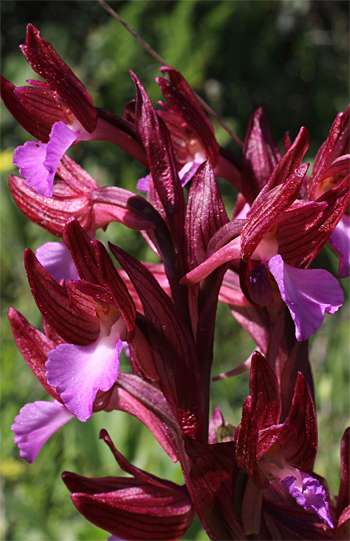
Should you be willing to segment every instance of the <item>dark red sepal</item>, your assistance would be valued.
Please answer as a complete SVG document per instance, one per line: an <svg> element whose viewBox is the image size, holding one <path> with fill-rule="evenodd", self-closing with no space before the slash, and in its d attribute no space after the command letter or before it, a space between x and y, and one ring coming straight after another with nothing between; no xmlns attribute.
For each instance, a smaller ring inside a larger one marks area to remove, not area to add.
<svg viewBox="0 0 350 541"><path fill-rule="evenodd" d="M79 274L80 278L89 282L103 286L106 284L102 277L101 272L98 266L96 251L96 247L92 242L90 237L83 229L75 218L70 218L65 227L63 233L63 240L73 259Z"/></svg>
<svg viewBox="0 0 350 541"><path fill-rule="evenodd" d="M315 227L313 233L318 236L318 242L299 265L307 267L321 250L330 237L341 218L348 207L350 199L350 174L347 174L340 184L324 193L316 202L326 203L327 205L323 214L323 221Z"/></svg>
<svg viewBox="0 0 350 541"><path fill-rule="evenodd" d="M191 500L185 486L181 487L169 481L164 480L143 471L131 465L116 449L105 430L101 430L100 437L108 444L121 468L134 477L130 478L118 478L86 479L66 471L63 475L63 480L72 492L72 499L78 510L89 520L98 526L123 539L154 540L165 540L174 541L180 539L192 523L194 516L194 511Z"/></svg>
<svg viewBox="0 0 350 541"><path fill-rule="evenodd" d="M258 443L259 431L257 422L254 413L252 396L248 396L243 405L241 422L235 431L236 455L236 462L240 469L248 474L254 482L259 488L267 488L269 484L269 480L262 472L258 466L257 462L258 458Z"/></svg>
<svg viewBox="0 0 350 541"><path fill-rule="evenodd" d="M206 152L210 160L211 165L215 166L219 152L219 146L215 138L213 127L204 113L202 108L192 90L187 82L179 72L173 68L162 66L159 71L165 72L170 81L162 77L155 78L159 85L165 98L171 105L161 103L168 110L180 116L187 124L189 128L197 138Z"/></svg>
<svg viewBox="0 0 350 541"><path fill-rule="evenodd" d="M316 456L318 441L315 408L309 388L305 379L301 372L298 372L291 409L280 433L279 438L285 459L290 463L299 469L306 471L312 467Z"/></svg>
<svg viewBox="0 0 350 541"><path fill-rule="evenodd" d="M78 493L72 494L71 498L78 511L88 520L97 526L122 539L145 541L175 541L182 538L192 523L194 516L194 510L189 497L185 489L181 487L172 490L142 483L134 482L133 486L127 485L122 477L119 489L112 492L106 492L91 494Z"/></svg>
<svg viewBox="0 0 350 541"><path fill-rule="evenodd" d="M39 86L33 87L25 86L16 88L15 93L20 102L25 108L29 114L34 118L40 117L42 122L44 122L51 127L56 122L62 121L66 123L67 119L65 112L59 101L57 92Z"/></svg>
<svg viewBox="0 0 350 541"><path fill-rule="evenodd" d="M131 74L136 87L137 94L136 109L136 128L146 150L148 157L152 178L168 218L170 229L175 240L183 231L185 202L180 180L177 173L171 139L165 124L162 120L156 113L151 102L142 85L135 75Z"/></svg>
<svg viewBox="0 0 350 541"><path fill-rule="evenodd" d="M279 388L277 378L275 374L266 361L264 356L257 351L252 355L249 385L250 394L252 398L252 406L259 431L269 427L278 423L281 415L281 401L279 395Z"/></svg>
<svg viewBox="0 0 350 541"><path fill-rule="evenodd" d="M206 251L209 241L217 231L230 221L229 220L222 198L218 189L212 167L207 159L198 169L192 181L189 195L185 225L186 231L186 239L188 243L188 249L189 271L203 262L206 257Z"/></svg>
<svg viewBox="0 0 350 541"><path fill-rule="evenodd" d="M259 108L252 116L249 123L243 150L243 170L250 180L254 197L256 197L260 191L267 182L281 158L281 156L272 133L266 116L263 108Z"/></svg>
<svg viewBox="0 0 350 541"><path fill-rule="evenodd" d="M179 460L180 450L182 450L182 436L180 428L162 392L157 388L143 379L133 374L129 374L120 372L117 379L107 405L102 408L106 411L110 411L117 410L126 412L136 417L146 425L174 463Z"/></svg>
<svg viewBox="0 0 350 541"><path fill-rule="evenodd" d="M243 261L248 261L261 241L277 222L278 219L285 210L289 208L297 196L308 168L308 164L301 165L290 174L282 185L276 177L271 184L277 183L271 189L266 191L262 190L249 211L241 235L241 252ZM271 183L269 182L265 188Z"/></svg>
<svg viewBox="0 0 350 541"><path fill-rule="evenodd" d="M135 329L136 311L135 305L124 283L113 264L111 259L102 243L97 241L93 241L96 251L98 265L105 284L108 291L111 292L114 302L113 304L118 308L124 319L128 332L128 341L131 341L133 337Z"/></svg>
<svg viewBox="0 0 350 541"><path fill-rule="evenodd" d="M290 148L277 164L267 183L262 189L258 197L269 191L275 187L286 182L287 178L291 176L294 171L299 167L305 154L309 147L310 141L308 130L304 127L302 127L299 132Z"/></svg>
<svg viewBox="0 0 350 541"><path fill-rule="evenodd" d="M72 159L68 155L64 154L59 163L56 173L57 177L63 180L68 187L74 192L88 195L93 191L99 189L98 183L80 166ZM57 197L65 195L65 192L61 193L61 185L54 184L54 193ZM57 191L55 194L55 187Z"/></svg>
<svg viewBox="0 0 350 541"><path fill-rule="evenodd" d="M45 79L50 86L51 90L57 91L61 98L89 133L93 132L97 123L97 111L93 104L92 98L86 90L84 86L60 57L49 43L40 36L40 32L32 25L27 26L26 44L20 47L26 59L34 71Z"/></svg>
<svg viewBox="0 0 350 541"><path fill-rule="evenodd" d="M310 199L313 199L318 185L324 172L334 160L343 155L349 153L349 116L350 106L348 106L344 113L342 112L337 115L332 125L326 140L322 145L317 153L308 185L308 192Z"/></svg>
<svg viewBox="0 0 350 541"><path fill-rule="evenodd" d="M39 262L32 251L28 249L25 252L25 265L30 286L36 303L43 316L58 334L67 342L79 345L87 345L97 340L100 330L99 322L96 316L94 317L87 313L83 317L81 311L78 315L72 306L68 293L65 287L61 286L44 268Z"/></svg>
<svg viewBox="0 0 350 541"><path fill-rule="evenodd" d="M46 363L50 351L55 348L57 344L53 342L29 323L23 315L11 307L8 312L8 316L16 343L20 351L29 367L48 393L55 399L62 402L55 389L47 384L45 361Z"/></svg>
<svg viewBox="0 0 350 541"><path fill-rule="evenodd" d="M257 462L271 447L278 438L283 425L278 425L282 409L277 378L275 374L268 364L263 355L256 351L252 356L249 386L250 394L244 402L242 413L242 420L235 433L236 451L236 457L237 463L242 470L248 473L257 486L265 489L269 483L267 478L258 467Z"/></svg>
<svg viewBox="0 0 350 541"><path fill-rule="evenodd" d="M349 473L350 467L350 428L347 428L344 433L341 443L340 455L341 457L341 480L340 484L338 497L337 501L336 512L337 517L339 517L345 508L346 509L350 504L350 484L349 486L350 477Z"/></svg>
<svg viewBox="0 0 350 541"><path fill-rule="evenodd" d="M326 202L320 202L296 200L281 216L278 222L277 240L280 254L285 262L292 265L296 262L307 258L311 252L321 244L322 240L320 233L320 229L324 222L324 214L327 206Z"/></svg>
<svg viewBox="0 0 350 541"><path fill-rule="evenodd" d="M239 472L235 459L235 442L220 443L211 445L201 443L190 438L185 439L185 448L190 460L190 470L189 475L193 488L190 492L198 515L210 539L217 540L244 540L246 537L237 516L235 501L238 495L236 483Z"/></svg>
<svg viewBox="0 0 350 541"><path fill-rule="evenodd" d="M45 116L39 115L33 116L21 103L15 93L16 87L10 82L0 75L1 81L1 97L6 107L23 128L30 133L30 134L44 143L48 143L52 125Z"/></svg>
<svg viewBox="0 0 350 541"><path fill-rule="evenodd" d="M54 185L53 197L47 197L38 193L33 189L28 186L24 178L14 175L9 175L9 186L16 203L25 216L34 223L42 227L54 236L61 237L67 220L73 215L77 218L84 228L88 229L92 226L91 205L90 198L84 194L78 194L69 187L60 182Z"/></svg>
<svg viewBox="0 0 350 541"><path fill-rule="evenodd" d="M284 536L278 539L308 540L312 541L319 540L335 540L334 530L325 525L322 519L320 519L316 513L310 510L306 511L300 507L289 505L285 503L264 499L263 504L263 512L267 514L279 525L287 531L283 532ZM275 532L276 526L270 531ZM267 522L268 527L272 525Z"/></svg>
<svg viewBox="0 0 350 541"><path fill-rule="evenodd" d="M62 478L69 491L72 493L80 493L89 494L106 493L111 492L125 488L138 486L142 483L137 481L133 478L123 477L113 477L113 476L98 478L89 478L66 471L62 473Z"/></svg>
<svg viewBox="0 0 350 541"><path fill-rule="evenodd" d="M73 218L67 222L63 235L63 239L74 260L80 276L84 282L81 286L76 282L76 287L87 294L91 293L95 299L112 304L118 308L124 319L128 330L128 340L132 340L133 334L135 329L136 309L131 297L123 281L120 277L103 245L98 241L92 241L82 228L77 220ZM91 283L92 287L85 283L86 282Z"/></svg>

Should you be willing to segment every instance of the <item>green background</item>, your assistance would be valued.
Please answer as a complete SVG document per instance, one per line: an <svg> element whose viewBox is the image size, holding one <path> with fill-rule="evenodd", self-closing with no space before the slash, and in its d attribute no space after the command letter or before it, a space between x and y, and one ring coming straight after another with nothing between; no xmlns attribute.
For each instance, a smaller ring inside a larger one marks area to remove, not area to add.
<svg viewBox="0 0 350 541"><path fill-rule="evenodd" d="M243 140L251 114L260 106L264 107L280 149L287 129L293 139L303 124L310 131L311 145L305 160L311 162L326 136L336 114L348 105L348 1L154 1L110 2L111 6L172 66L180 70L191 85ZM12 165L13 149L31 138L12 118L6 109L1 105L1 246L2 338L1 373L2 427L1 454L2 494L1 539L22 541L107 540L108 534L87 522L76 510L61 479L61 471L68 470L87 476L119 475L120 471L105 444L98 439L100 428L106 428L120 451L135 465L182 484L180 468L172 463L142 424L123 413L99 413L85 423L72 420L46 443L32 466L19 458L10 427L19 410L25 403L46 399L47 395L24 362L14 343L6 314L8 307L13 306L24 314L33 325L40 326L40 316L30 293L23 267L23 252L26 247L34 249L53 238L26 219L12 201L7 185L8 174L15 171ZM138 75L154 103L162 97L155 80L159 66L121 26L94 1L2 1L1 6L2 74L17 86L24 86L26 79L35 77L17 46L24 42L26 24L30 22L36 26L87 87L96 105L122 116L125 103L136 96L129 74L130 68ZM314 471L326 477L332 490L337 494L339 483L339 442L349 419L349 305L347 301L339 312L326 320L311 342L311 357L315 378L320 450ZM68 152L101 184L116 184L134 191L137 180L146 170L108 142L81 143ZM219 306L213 374L229 370L246 359L254 347L253 342L232 318L227 306ZM238 426L243 402L248 393L247 374L212 385L213 406L219 405L229 423ZM142 260L152 257L140 235L113 223L100 238L114 242ZM337 273L337 260L326 248L314 264ZM214 123L219 142L234 152L241 151L224 130ZM230 184L219 181L228 210L232 208L236 195ZM199 523L195 521L185 539L207 539ZM341 280L342 285L348 298L348 280ZM124 358L123 369L129 369Z"/></svg>

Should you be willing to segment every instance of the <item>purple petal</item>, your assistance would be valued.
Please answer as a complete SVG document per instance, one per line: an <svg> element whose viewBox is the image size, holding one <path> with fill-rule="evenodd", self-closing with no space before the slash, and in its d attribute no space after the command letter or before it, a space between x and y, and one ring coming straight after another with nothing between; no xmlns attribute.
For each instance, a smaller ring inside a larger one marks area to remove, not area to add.
<svg viewBox="0 0 350 541"><path fill-rule="evenodd" d="M35 253L38 260L41 264L58 283L63 279L68 280L79 280L79 275L72 256L63 242L49 242L39 247L38 247Z"/></svg>
<svg viewBox="0 0 350 541"><path fill-rule="evenodd" d="M14 424L10 428L15 434L14 441L18 446L20 450L20 456L30 463L33 463L39 451L52 434L75 416L62 404L55 400L53 402L39 401L27 404L21 409L19 415L16 416Z"/></svg>
<svg viewBox="0 0 350 541"><path fill-rule="evenodd" d="M148 192L148 188L150 177L150 175L145 176L147 177L143 177L138 180L136 188L140 191L146 193Z"/></svg>
<svg viewBox="0 0 350 541"><path fill-rule="evenodd" d="M334 230L329 240L330 244L337 254L339 258L339 265L338 276L342 278L350 276L350 216L344 214Z"/></svg>
<svg viewBox="0 0 350 541"><path fill-rule="evenodd" d="M66 151L77 138L79 133L71 130L64 122L60 121L53 125L50 135L50 141L46 144L40 142L28 141L22 146L16 148L13 160L13 164L18 167L21 175L26 178L27 184L40 194L51 197L53 192L53 185L55 173L60 160Z"/></svg>
<svg viewBox="0 0 350 541"><path fill-rule="evenodd" d="M268 267L276 281L282 298L289 310L294 321L296 329L296 340L301 341L308 339L318 328L321 324L324 318L325 312L332 314L336 312L342 304L344 299L344 294L336 278L331 275L328 271L320 269L301 269L295 268L285 263L280 255L278 254L269 260Z"/></svg>
<svg viewBox="0 0 350 541"><path fill-rule="evenodd" d="M333 530L334 526L330 515L326 492L318 480L303 472L300 472L302 479L302 487L297 486L297 480L293 475L282 480L282 483L291 495L295 498L296 502L306 510L314 510L320 518Z"/></svg>
<svg viewBox="0 0 350 541"><path fill-rule="evenodd" d="M202 161L198 162L199 161L191 161L186 163L179 172L178 174L181 181L182 188L183 187L184 187L194 175L201 164L205 161L205 156Z"/></svg>
<svg viewBox="0 0 350 541"><path fill-rule="evenodd" d="M101 336L92 344L85 346L80 346L72 344L62 344L50 351L46 362L48 383L57 390L66 406L80 421L84 422L92 416L93 403L98 390L106 392L111 388L117 379L119 368L119 358L122 347L119 330L121 319L124 326L124 321L121 317L114 325L109 336Z"/></svg>

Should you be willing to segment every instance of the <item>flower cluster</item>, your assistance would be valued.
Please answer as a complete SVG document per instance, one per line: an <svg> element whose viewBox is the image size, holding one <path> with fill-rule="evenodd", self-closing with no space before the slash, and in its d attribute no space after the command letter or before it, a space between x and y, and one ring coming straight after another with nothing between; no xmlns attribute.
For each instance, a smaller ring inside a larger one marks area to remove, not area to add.
<svg viewBox="0 0 350 541"><path fill-rule="evenodd" d="M312 471L317 449L317 429L307 340L321 325L325 315L338 311L344 299L338 280L327 271L308 267L328 241L339 257L339 277L350 276L349 219L349 109L338 114L309 174L303 159L309 145L309 132L303 126L293 142L286 135L283 155L279 151L262 108L255 112L250 120L241 157L232 154L217 143L214 130L192 89L178 71L164 65L157 81L165 99L156 111L138 77L132 73L137 98L125 107L125 119L95 107L86 89L35 27L28 25L25 45L20 47L31 68L44 80L29 80L30 86L18 88L2 77L0 94L9 112L36 139L16 148L13 161L22 176L10 175L9 185L17 205L28 218L62 240L25 252L25 265L32 294L43 317L43 333L36 329L13 307L8 312L14 336L23 357L53 400L25 404L11 427L22 458L32 463L49 437L76 416L82 423L99 411L124 411L142 420L173 461L181 463L184 479L183 487L134 467L120 454L104 429L99 436L107 443L120 467L131 476L90 479L66 471L63 476L75 506L89 520L112 534L112 539L180 540L197 514L211 539L345 539L350 520L348 484L349 431L345 432L341 447L342 472L338 499L335 505L322 478ZM243 405L241 422L236 429L227 423L217 407L210 414L210 387L217 302L227 303L236 319L253 338L257 347L248 360L233 373L250 370L249 394ZM90 140L105 140L119 146L150 171L135 184L147 197L113 186L101 187L65 153L71 145ZM111 243L108 248L122 270L94 234L114 220L139 231L160 260L158 264L142 263ZM218 175L240 190L231 220L227 213L215 179ZM119 372L119 358L123 347L130 361L130 373ZM190 182L187 200L183 187Z"/></svg>

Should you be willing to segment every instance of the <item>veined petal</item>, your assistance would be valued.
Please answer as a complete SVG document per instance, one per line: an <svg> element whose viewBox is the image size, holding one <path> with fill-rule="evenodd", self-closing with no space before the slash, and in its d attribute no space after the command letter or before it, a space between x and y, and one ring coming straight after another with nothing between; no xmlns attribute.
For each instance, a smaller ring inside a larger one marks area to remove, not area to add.
<svg viewBox="0 0 350 541"><path fill-rule="evenodd" d="M338 281L328 271L321 269L299 269L291 266L284 262L281 256L277 254L269 260L268 267L276 281L283 300L286 304L294 321L296 329L296 339L300 341L308 339L318 328L321 324L324 318L325 312L332 314L336 312L342 304L344 300L344 295Z"/></svg>
<svg viewBox="0 0 350 541"><path fill-rule="evenodd" d="M53 125L50 135L50 141L46 144L40 142L28 141L22 146L16 148L13 161L14 165L18 167L21 175L26 178L27 184L40 194L51 197L53 193L53 183L56 170L60 160L66 151L77 138L79 133L71 130L64 122L60 121Z"/></svg>
<svg viewBox="0 0 350 541"><path fill-rule="evenodd" d="M338 276L342 278L348 277L350 274L350 216L344 214L334 230L329 240L330 244L337 254L339 258L339 265Z"/></svg>
<svg viewBox="0 0 350 541"><path fill-rule="evenodd" d="M79 280L79 275L72 257L67 248L63 242L48 242L37 248L35 253L38 260L41 264L58 283L61 279L70 280Z"/></svg>
<svg viewBox="0 0 350 541"><path fill-rule="evenodd" d="M85 346L79 346L72 344L61 344L49 353L46 364L47 370L47 378L51 385L56 388L66 406L80 421L84 422L92 416L93 403L98 390L107 391L112 387L117 378L119 370L119 358L122 347L119 330L121 323L125 323L121 317L113 326L108 337L102 335L92 344Z"/></svg>
<svg viewBox="0 0 350 541"><path fill-rule="evenodd" d="M62 404L56 400L50 402L42 401L26 404L20 411L19 415L16 416L14 424L10 428L15 434L14 441L18 446L20 450L20 456L30 463L33 463L38 453L42 447L51 436L55 432L75 416Z"/></svg>
<svg viewBox="0 0 350 541"><path fill-rule="evenodd" d="M282 480L282 483L291 495L295 498L296 502L306 510L314 510L320 518L333 530L334 526L330 514L327 499L327 495L325 490L318 480L303 472L301 472L302 482L302 487L298 486L297 479L293 476L287 477Z"/></svg>

